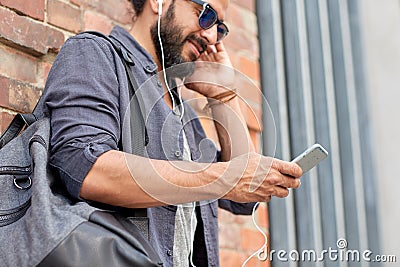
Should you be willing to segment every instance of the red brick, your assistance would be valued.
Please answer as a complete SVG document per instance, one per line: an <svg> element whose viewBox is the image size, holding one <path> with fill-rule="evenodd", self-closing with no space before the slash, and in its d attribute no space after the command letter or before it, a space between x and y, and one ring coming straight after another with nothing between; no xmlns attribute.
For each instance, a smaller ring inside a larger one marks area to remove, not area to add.
<svg viewBox="0 0 400 267"><path fill-rule="evenodd" d="M4 48L0 47L0 74L5 74L5 76L32 83L36 83L37 64L37 60L36 58L12 49Z"/></svg>
<svg viewBox="0 0 400 267"><path fill-rule="evenodd" d="M232 3L229 8L227 12L227 16L228 24L233 26L231 27L239 28L246 31L248 33L252 35L257 34L257 19L255 14L251 11L235 3Z"/></svg>
<svg viewBox="0 0 400 267"><path fill-rule="evenodd" d="M259 261L259 266L262 267L270 267L271 266L271 262L268 260L260 262Z"/></svg>
<svg viewBox="0 0 400 267"><path fill-rule="evenodd" d="M95 12L89 11L85 11L84 18L84 29L87 30L94 30L99 31L105 34L109 34L112 30L113 26L112 22L106 17Z"/></svg>
<svg viewBox="0 0 400 267"><path fill-rule="evenodd" d="M36 88L23 83L16 83L11 85L14 87L10 89L10 107L16 110L26 113L32 112L41 94L39 90Z"/></svg>
<svg viewBox="0 0 400 267"><path fill-rule="evenodd" d="M240 98L253 105L261 105L262 101L265 101L262 95L262 91L261 91L259 86L256 83L256 81L251 80L250 77L241 72L240 72L236 74L235 85L237 88Z"/></svg>
<svg viewBox="0 0 400 267"><path fill-rule="evenodd" d="M218 225L220 226L219 227L220 247L223 248L236 249L240 247L240 235L241 231L239 226L237 224L231 223L222 223Z"/></svg>
<svg viewBox="0 0 400 267"><path fill-rule="evenodd" d="M224 40L223 42L228 49L232 51L236 51L246 50L251 45L245 33L239 29L234 28L230 27L230 32Z"/></svg>
<svg viewBox="0 0 400 267"><path fill-rule="evenodd" d="M261 248L265 241L263 236L258 230L254 229L250 229L242 228L241 231L240 235L241 239L241 246L243 250L248 251L253 251L253 252Z"/></svg>
<svg viewBox="0 0 400 267"><path fill-rule="evenodd" d="M109 1L101 0L103 1L99 1L96 9L100 12L104 14L114 20L119 22L123 24L128 24L132 22L132 10L131 6L130 1L124 0L113 0Z"/></svg>
<svg viewBox="0 0 400 267"><path fill-rule="evenodd" d="M258 208L256 212L257 216L257 222L259 226L265 229L269 227L268 220L268 211L267 206L265 203L261 203Z"/></svg>
<svg viewBox="0 0 400 267"><path fill-rule="evenodd" d="M271 266L268 263L268 261L261 261L256 257L258 256L252 256L247 262L246 267L262 267ZM253 251L250 253L244 254L243 258L242 263L250 257L255 251Z"/></svg>
<svg viewBox="0 0 400 267"><path fill-rule="evenodd" d="M246 121L249 128L259 132L263 131L262 130L262 113L261 106L259 106L251 105L253 106L247 105L248 110L247 113Z"/></svg>
<svg viewBox="0 0 400 267"><path fill-rule="evenodd" d="M48 50L58 50L64 42L64 33L37 22L27 17L20 16L13 12L0 7L0 17L2 18L0 21L1 36L0 40L10 45L17 46L28 52L29 52L35 55L47 54Z"/></svg>
<svg viewBox="0 0 400 267"><path fill-rule="evenodd" d="M240 66L240 62L239 58L240 58L237 52L238 51L230 48L232 47L225 45L227 51L233 67L235 70L239 70Z"/></svg>
<svg viewBox="0 0 400 267"><path fill-rule="evenodd" d="M82 7L86 9L88 9L88 7L92 8L92 9L97 7L101 1L113 1L111 0L70 0L71 3Z"/></svg>
<svg viewBox="0 0 400 267"><path fill-rule="evenodd" d="M257 0L233 0L230 2L235 3L252 12L255 12L255 1Z"/></svg>
<svg viewBox="0 0 400 267"><path fill-rule="evenodd" d="M183 87L181 92L182 96L183 99L188 100L190 100L188 102L192 107L193 109L199 113L203 113L203 109L204 107L207 103L207 99L202 95L201 94L194 91L186 88L187 87Z"/></svg>
<svg viewBox="0 0 400 267"><path fill-rule="evenodd" d="M255 59L259 58L259 50L258 40L256 36L251 36L246 34L242 31L236 31L231 35L230 33L224 42L227 48L227 50L234 66L236 68L240 69L240 58L244 55L251 58ZM247 38L247 40L240 42L240 38Z"/></svg>
<svg viewBox="0 0 400 267"><path fill-rule="evenodd" d="M38 82L39 84L44 85L46 81L51 68L52 64L48 62L40 62L39 74L39 78L40 80Z"/></svg>
<svg viewBox="0 0 400 267"><path fill-rule="evenodd" d="M251 221L251 217L246 215L235 215L223 209L219 209L219 221L222 223L238 225L240 227L245 224Z"/></svg>
<svg viewBox="0 0 400 267"><path fill-rule="evenodd" d="M7 128L11 121L14 117L14 115L13 115L8 112L2 111L0 109L0 134L2 134L6 128Z"/></svg>
<svg viewBox="0 0 400 267"><path fill-rule="evenodd" d="M241 227L246 224L252 223L252 219L251 216L245 215L231 215L234 216L234 222L237 224Z"/></svg>
<svg viewBox="0 0 400 267"><path fill-rule="evenodd" d="M82 13L80 9L73 6L60 1L53 0L48 2L47 9L48 21L49 23L67 30L77 33L82 30L81 22L82 18L81 13Z"/></svg>
<svg viewBox="0 0 400 267"><path fill-rule="evenodd" d="M260 79L260 68L259 61L255 59L251 59L250 57L242 56L240 56L240 71L241 71L250 78L254 80L259 81Z"/></svg>
<svg viewBox="0 0 400 267"><path fill-rule="evenodd" d="M207 137L214 141L214 142L219 148L219 146L218 136L215 128L214 121L203 111L204 107L207 103L207 101L205 97L195 91L184 88L182 90L182 96L196 112L200 117L200 121L205 132ZM221 210L222 213L225 210Z"/></svg>
<svg viewBox="0 0 400 267"><path fill-rule="evenodd" d="M262 112L261 105L255 104L254 104L250 102L239 101L240 105L243 116L247 124L248 128L256 131L259 132L262 130Z"/></svg>
<svg viewBox="0 0 400 267"><path fill-rule="evenodd" d="M205 117L203 116L200 120L202 126L205 132L207 137L211 139L216 145L218 149L220 149L218 135L216 130L215 125L213 120Z"/></svg>
<svg viewBox="0 0 400 267"><path fill-rule="evenodd" d="M258 58L259 53L258 49L258 40L256 35L253 35L239 28L231 27L229 35L224 39L224 43L228 48L231 51L239 52L244 51L253 57Z"/></svg>
<svg viewBox="0 0 400 267"><path fill-rule="evenodd" d="M0 77L0 107L8 108L9 106L9 89L7 86L7 81L5 77L1 76Z"/></svg>
<svg viewBox="0 0 400 267"><path fill-rule="evenodd" d="M93 9L97 12L102 14L113 20L123 24L127 24L132 22L132 16L133 12L131 6L130 1L124 0L71 0L71 3L83 7L87 10L91 9Z"/></svg>
<svg viewBox="0 0 400 267"><path fill-rule="evenodd" d="M43 21L44 19L45 0L0 0L0 5L6 6L17 11L18 12L39 20Z"/></svg>
<svg viewBox="0 0 400 267"><path fill-rule="evenodd" d="M236 251L232 250L221 249L220 252L220 266L238 267L242 266L243 260L243 256L242 258L241 254ZM248 265L246 266L250 266L252 265Z"/></svg>
<svg viewBox="0 0 400 267"><path fill-rule="evenodd" d="M70 3L78 6L83 6L85 3L85 1L79 0L70 0Z"/></svg>
<svg viewBox="0 0 400 267"><path fill-rule="evenodd" d="M0 105L11 109L16 111L21 112L27 113L32 111L36 104L40 96L41 92L39 89L27 83L25 83L2 76L0 76L0 88L2 88L1 95Z"/></svg>
<svg viewBox="0 0 400 267"><path fill-rule="evenodd" d="M250 129L249 130L250 137L254 146L256 151L259 152L261 151L260 143L259 138L260 140L260 132Z"/></svg>
<svg viewBox="0 0 400 267"><path fill-rule="evenodd" d="M239 27L240 28L244 28L243 25L244 24L243 20L244 16L242 16L242 8L236 4L235 3L231 3L227 11L227 13L226 17L227 23L230 29L233 28Z"/></svg>
<svg viewBox="0 0 400 267"><path fill-rule="evenodd" d="M235 215L234 215L228 211L227 211L223 209L219 209L219 222L222 223L233 223L234 221Z"/></svg>

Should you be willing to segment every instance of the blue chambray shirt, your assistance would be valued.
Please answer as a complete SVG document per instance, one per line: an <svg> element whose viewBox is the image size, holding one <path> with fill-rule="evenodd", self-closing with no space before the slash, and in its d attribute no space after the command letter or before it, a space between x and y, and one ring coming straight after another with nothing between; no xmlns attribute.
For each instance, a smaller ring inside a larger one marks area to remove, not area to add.
<svg viewBox="0 0 400 267"><path fill-rule="evenodd" d="M49 74L44 92L36 111L38 116L49 116L51 123L51 139L50 164L58 175L62 184L71 197L80 200L79 195L83 180L98 157L103 153L110 150L117 150L123 128L124 116L129 104L128 80L122 61L109 43L102 38L87 34L80 34L68 39L60 51ZM217 153L215 145L207 139L199 121L191 108L186 104L183 124L178 115L173 114L162 98L163 92L162 84L154 76L157 72L157 66L148 52L124 29L118 26L113 29L111 36L120 42L133 56L134 64L131 69L139 85L145 84L145 90L141 91L147 119L146 126L149 141L146 147L146 153L149 158L168 160L181 160L183 153L182 126L185 131L193 161L215 162ZM195 241L195 261L200 266L219 266L218 237L217 201L200 206L200 233ZM166 266L172 266L175 213L176 206L148 208L150 224L150 241L159 254ZM236 214L250 214L254 203L242 204L224 200L219 200L220 206Z"/></svg>

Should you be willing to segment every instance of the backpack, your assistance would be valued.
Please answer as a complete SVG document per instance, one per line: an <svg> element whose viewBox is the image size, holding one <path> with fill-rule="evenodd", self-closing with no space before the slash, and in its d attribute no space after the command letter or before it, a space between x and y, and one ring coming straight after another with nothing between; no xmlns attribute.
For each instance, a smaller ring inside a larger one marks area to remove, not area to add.
<svg viewBox="0 0 400 267"><path fill-rule="evenodd" d="M50 131L50 123L49 118L38 119L32 114L17 114L0 138L0 244L0 266L159 266L163 265L159 257L149 242L148 237L148 218L144 217L136 218L128 218L116 212L101 210L92 206L85 202L74 202L59 192L56 185L54 176L48 166ZM137 137L131 149L139 155L144 151L145 127L137 127L137 125L144 125L137 100L134 96L138 85L131 72L129 66L133 62L127 51L114 40L98 32L85 32L99 36L109 41L120 56L125 66L130 86L130 94L135 104L131 106L131 125L136 122L136 127L130 128Z"/></svg>

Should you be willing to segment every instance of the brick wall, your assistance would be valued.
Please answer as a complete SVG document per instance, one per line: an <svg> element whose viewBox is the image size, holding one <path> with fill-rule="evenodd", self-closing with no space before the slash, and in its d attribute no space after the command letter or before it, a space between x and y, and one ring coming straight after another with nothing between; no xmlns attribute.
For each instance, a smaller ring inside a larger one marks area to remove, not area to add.
<svg viewBox="0 0 400 267"><path fill-rule="evenodd" d="M0 0L0 67L0 132L4 131L16 112L30 112L34 107L43 90L46 78L56 55L61 46L68 37L84 30L97 30L108 34L114 25L129 26L132 16L128 0ZM259 74L257 29L255 11L254 0L232 0L227 16L227 21L231 31L225 42L235 68L245 74L259 87ZM234 216L220 209L219 217L220 225L221 266L239 266L249 255L260 247L263 242L262 237L252 224L251 217L243 216ZM253 142L260 149L259 141L261 108L261 101L258 94L246 94L246 91L241 91L246 97L247 104L241 104L243 109ZM268 226L266 205L264 204L257 210L257 222L266 230ZM207 133L214 137L212 124L204 122ZM264 266L269 264L252 260L247 266ZM186 96L193 96L193 92L186 92Z"/></svg>
<svg viewBox="0 0 400 267"><path fill-rule="evenodd" d="M34 107L43 89L47 75L57 52L68 37L83 30L91 29L108 33L116 23L123 26L129 24L131 20L131 14L128 8L130 3L125 0L100 1L96 0L0 0L0 119L0 133L7 126L16 112L30 112Z"/></svg>

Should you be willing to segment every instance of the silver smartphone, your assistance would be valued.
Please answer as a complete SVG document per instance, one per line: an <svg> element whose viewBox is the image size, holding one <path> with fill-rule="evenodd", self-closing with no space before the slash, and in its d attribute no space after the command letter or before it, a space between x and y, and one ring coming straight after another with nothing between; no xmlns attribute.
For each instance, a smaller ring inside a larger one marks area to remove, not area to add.
<svg viewBox="0 0 400 267"><path fill-rule="evenodd" d="M328 156L328 152L319 144L314 144L297 157L296 158L292 160L292 162L296 163L302 168L303 174L307 172Z"/></svg>

